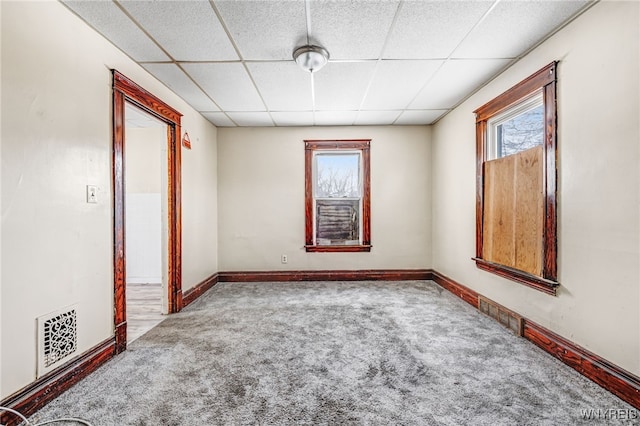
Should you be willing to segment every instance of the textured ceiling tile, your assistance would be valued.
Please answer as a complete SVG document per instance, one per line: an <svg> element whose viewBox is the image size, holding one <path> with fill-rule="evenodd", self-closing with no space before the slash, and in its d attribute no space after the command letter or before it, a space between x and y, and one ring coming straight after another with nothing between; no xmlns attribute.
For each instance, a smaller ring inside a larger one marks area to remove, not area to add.
<svg viewBox="0 0 640 426"><path fill-rule="evenodd" d="M270 62L248 63L247 66L267 106L270 111L280 111L303 110L311 111L313 108L311 92L311 75L298 67L296 63L292 61L286 62Z"/></svg>
<svg viewBox="0 0 640 426"><path fill-rule="evenodd" d="M486 82L508 64L510 60L484 60L449 60L445 64L411 104L410 109L450 109L460 101Z"/></svg>
<svg viewBox="0 0 640 426"><path fill-rule="evenodd" d="M218 127L238 127L233 121L231 121L225 113L221 112L206 112L201 114L209 121L213 124Z"/></svg>
<svg viewBox="0 0 640 426"><path fill-rule="evenodd" d="M311 26L310 31L312 41L319 44L328 50L332 59L379 59L388 32L399 3L398 1L354 1L350 0L336 1L322 1L310 1Z"/></svg>
<svg viewBox="0 0 640 426"><path fill-rule="evenodd" d="M241 63L187 63L182 65L185 70L221 108L226 111L264 111L265 107L258 93Z"/></svg>
<svg viewBox="0 0 640 426"><path fill-rule="evenodd" d="M277 126L312 126L314 123L314 117L312 112L301 112L295 111L293 112L271 112L271 115Z"/></svg>
<svg viewBox="0 0 640 426"><path fill-rule="evenodd" d="M111 1L88 1L63 1L66 5L116 46L136 61L165 61L169 59L153 41Z"/></svg>
<svg viewBox="0 0 640 426"><path fill-rule="evenodd" d="M564 0L560 1L504 1L499 3L488 16L468 37L452 55L456 58L515 58L534 45L564 21L586 5L587 1Z"/></svg>
<svg viewBox="0 0 640 426"><path fill-rule="evenodd" d="M400 109L394 111L359 111L354 125L392 125L401 113Z"/></svg>
<svg viewBox="0 0 640 426"><path fill-rule="evenodd" d="M217 126L256 125L307 125L311 114L314 125L388 124L393 115L396 124L425 124L458 103L504 68L513 56L517 56L588 4L588 0L503 0L447 1L425 0L173 0L166 1L108 0L86 1L63 1L71 9L195 108L208 114L207 118ZM307 15L305 7L309 8L310 42L323 45L330 51L331 59L325 68L311 76L296 68L291 57L294 48L307 42ZM370 60L376 58L387 41L384 61ZM163 52L156 42L178 61L178 67ZM233 44L247 62L241 63ZM153 39L137 26L136 22L143 26ZM235 115L233 120L218 108Z"/></svg>
<svg viewBox="0 0 640 426"><path fill-rule="evenodd" d="M447 112L449 110L406 110L397 119L394 124L399 125L428 125L433 123Z"/></svg>
<svg viewBox="0 0 640 426"><path fill-rule="evenodd" d="M416 94L425 83L442 64L444 62L439 60L429 61L424 60L406 61L398 61L390 60L380 62L366 99L363 105L363 109L368 110L380 110L403 109L412 101Z"/></svg>
<svg viewBox="0 0 640 426"><path fill-rule="evenodd" d="M176 1L154 1L124 0L120 2L128 11L147 31L176 61L234 60L238 57L227 35L215 14L209 2L200 0Z"/></svg>
<svg viewBox="0 0 640 426"><path fill-rule="evenodd" d="M493 2L489 1L409 1L404 2L384 53L384 58L395 59L414 59L447 58L489 8Z"/></svg>
<svg viewBox="0 0 640 426"><path fill-rule="evenodd" d="M315 125L322 126L334 126L343 125L348 126L353 125L357 115L357 111L316 111L314 114L315 121Z"/></svg>
<svg viewBox="0 0 640 426"><path fill-rule="evenodd" d="M345 63L339 62L335 63L331 62L322 69L313 75L315 92L315 110L355 110L359 109L374 71L376 63L375 61L365 62Z"/></svg>
<svg viewBox="0 0 640 426"><path fill-rule="evenodd" d="M206 96L204 92L197 87L177 65L173 64L143 64L144 68L161 81L198 111L219 111L219 108Z"/></svg>
<svg viewBox="0 0 640 426"><path fill-rule="evenodd" d="M215 3L244 60L276 60L291 59L293 50L298 46L306 43L306 22L305 3L301 1L216 1Z"/></svg>
<svg viewBox="0 0 640 426"><path fill-rule="evenodd" d="M230 112L228 114L230 118L240 126L257 127L274 126L273 121L270 116L268 112Z"/></svg>

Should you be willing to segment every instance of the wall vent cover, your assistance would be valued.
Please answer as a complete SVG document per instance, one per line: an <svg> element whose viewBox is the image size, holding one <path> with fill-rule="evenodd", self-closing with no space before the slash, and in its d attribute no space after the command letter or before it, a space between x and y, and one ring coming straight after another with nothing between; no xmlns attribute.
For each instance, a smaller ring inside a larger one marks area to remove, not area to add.
<svg viewBox="0 0 640 426"><path fill-rule="evenodd" d="M512 331L518 336L523 336L523 324L522 317L493 301L482 296L478 296L478 309L485 314L491 317Z"/></svg>
<svg viewBox="0 0 640 426"><path fill-rule="evenodd" d="M70 355L76 352L78 347L77 342L77 315L75 307L70 307L38 318L38 363L37 376L39 377L55 368Z"/></svg>

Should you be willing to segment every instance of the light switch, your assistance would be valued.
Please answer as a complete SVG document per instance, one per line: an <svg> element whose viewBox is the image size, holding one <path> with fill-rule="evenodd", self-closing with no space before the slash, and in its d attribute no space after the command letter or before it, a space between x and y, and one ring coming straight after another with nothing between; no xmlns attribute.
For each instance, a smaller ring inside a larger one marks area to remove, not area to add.
<svg viewBox="0 0 640 426"><path fill-rule="evenodd" d="M97 197L97 193L98 189L97 186L93 185L87 185L86 190L86 195L87 203L96 203L98 202Z"/></svg>

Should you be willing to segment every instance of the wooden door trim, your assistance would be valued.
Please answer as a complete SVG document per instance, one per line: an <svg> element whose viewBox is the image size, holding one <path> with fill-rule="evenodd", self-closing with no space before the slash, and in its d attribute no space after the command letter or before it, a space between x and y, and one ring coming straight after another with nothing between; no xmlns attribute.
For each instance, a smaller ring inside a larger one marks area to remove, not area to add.
<svg viewBox="0 0 640 426"><path fill-rule="evenodd" d="M181 114L161 100L117 71L112 69L113 79L113 148L112 155L114 227L114 315L116 346L116 354L126 349L126 264L125 241L125 207L124 148L125 144L124 131L125 102L130 102L167 124L168 162L168 312L172 313L180 311L182 307L181 272L181 153L180 145L181 125Z"/></svg>

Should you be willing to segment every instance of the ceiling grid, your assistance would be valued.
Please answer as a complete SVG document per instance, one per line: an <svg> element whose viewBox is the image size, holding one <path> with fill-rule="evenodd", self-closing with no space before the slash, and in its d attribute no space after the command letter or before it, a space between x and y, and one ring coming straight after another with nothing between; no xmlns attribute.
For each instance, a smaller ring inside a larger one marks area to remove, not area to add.
<svg viewBox="0 0 640 426"><path fill-rule="evenodd" d="M181 97L215 125L220 127L257 126L426 125L437 121L506 68L571 20L594 4L594 0L531 1L495 0L479 1L467 0L448 2L428 0L203 0L162 1L143 0L61 0L67 7ZM323 69L310 73L301 70L292 58L293 50L305 44L321 45L330 53L329 61Z"/></svg>

